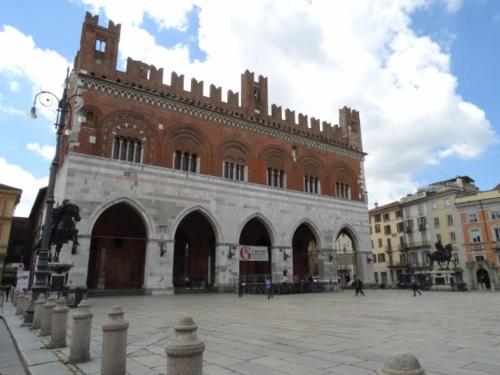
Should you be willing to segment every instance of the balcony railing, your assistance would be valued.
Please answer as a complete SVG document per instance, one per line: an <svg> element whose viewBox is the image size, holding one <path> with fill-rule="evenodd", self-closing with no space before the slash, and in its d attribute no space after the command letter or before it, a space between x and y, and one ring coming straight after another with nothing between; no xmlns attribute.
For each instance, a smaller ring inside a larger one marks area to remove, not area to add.
<svg viewBox="0 0 500 375"><path fill-rule="evenodd" d="M406 244L406 247L409 248L413 248L429 246L430 245L429 241L425 240L421 240L423 241L411 241Z"/></svg>
<svg viewBox="0 0 500 375"><path fill-rule="evenodd" d="M418 229L422 232L427 230L425 229L427 229L425 224L419 224Z"/></svg>
<svg viewBox="0 0 500 375"><path fill-rule="evenodd" d="M405 226L405 232L408 233L412 233L413 231L413 227L409 226Z"/></svg>
<svg viewBox="0 0 500 375"><path fill-rule="evenodd" d="M389 246L385 247L385 252L388 253L392 253L393 251L393 250L392 246Z"/></svg>

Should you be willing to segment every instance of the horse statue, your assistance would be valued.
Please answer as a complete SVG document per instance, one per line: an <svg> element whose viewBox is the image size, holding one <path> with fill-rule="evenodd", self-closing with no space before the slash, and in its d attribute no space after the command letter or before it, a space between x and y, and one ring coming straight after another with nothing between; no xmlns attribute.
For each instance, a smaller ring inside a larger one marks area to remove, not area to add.
<svg viewBox="0 0 500 375"><path fill-rule="evenodd" d="M451 244L447 244L444 248L439 239L435 245L436 251L431 253L427 251L427 256L429 257L430 263L430 268L433 269L433 265L435 260L437 262L441 270L444 270L442 263L446 262L446 269L449 270L449 264L452 259L452 253L453 249Z"/></svg>
<svg viewBox="0 0 500 375"><path fill-rule="evenodd" d="M54 244L56 247L54 257L51 253L51 261L55 262L59 262L59 254L63 245L69 241L73 241L71 253L76 255L77 246L79 245L78 240L78 231L76 228L75 222L79 222L81 219L79 212L79 207L75 204L69 202L69 200L65 199L60 206L56 207L53 211L50 226L50 231L49 250Z"/></svg>

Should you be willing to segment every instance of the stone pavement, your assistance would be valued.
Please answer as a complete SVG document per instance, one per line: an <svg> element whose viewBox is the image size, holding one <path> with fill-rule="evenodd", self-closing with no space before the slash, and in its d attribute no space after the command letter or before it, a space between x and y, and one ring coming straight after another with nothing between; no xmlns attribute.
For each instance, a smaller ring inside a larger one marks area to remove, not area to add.
<svg viewBox="0 0 500 375"><path fill-rule="evenodd" d="M25 375L26 373L22 364L22 363L11 336L3 320L0 320L0 374L5 375Z"/></svg>
<svg viewBox="0 0 500 375"><path fill-rule="evenodd" d="M175 323L183 316L192 316L199 326L198 335L206 345L204 356L204 375L245 374L259 375L290 374L324 375L329 374L355 375L374 374L388 357L397 352L410 352L416 355L428 374L470 375L489 374L500 374L500 301L498 293L486 292L424 292L422 297L413 297L410 290L367 290L365 297L355 297L352 291L329 294L279 295L269 301L262 295L249 295L239 298L234 294L114 297L93 298L89 300L94 317L93 322L91 352L93 358L90 362L69 368L67 373L99 374L102 333L101 325L107 320L106 314L114 303L121 305L129 322L127 370L129 374L165 374L166 367L165 345L173 336ZM33 343L26 348L33 347L42 362L35 366L63 366L61 362L70 350L39 350ZM27 328L18 328L20 320L7 311L6 320L17 335L34 338ZM46 363L49 353L53 359ZM57 374L64 373L60 367Z"/></svg>

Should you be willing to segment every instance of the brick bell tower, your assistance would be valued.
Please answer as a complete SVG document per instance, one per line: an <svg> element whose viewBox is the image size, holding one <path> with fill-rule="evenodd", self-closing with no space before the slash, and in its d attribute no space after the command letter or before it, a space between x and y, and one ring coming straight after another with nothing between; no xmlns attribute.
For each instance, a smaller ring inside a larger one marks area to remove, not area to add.
<svg viewBox="0 0 500 375"><path fill-rule="evenodd" d="M268 114L268 94L267 77L259 76L257 81L255 81L253 72L246 71L241 76L241 105L245 114L248 116L261 116L266 117Z"/></svg>
<svg viewBox="0 0 500 375"><path fill-rule="evenodd" d="M80 44L80 48L75 58L74 68L78 72L84 70L89 74L101 77L110 77L115 75L116 71L121 25L116 25L110 20L107 27L99 26L98 22L99 16L93 16L88 12L86 12L85 19L83 24Z"/></svg>

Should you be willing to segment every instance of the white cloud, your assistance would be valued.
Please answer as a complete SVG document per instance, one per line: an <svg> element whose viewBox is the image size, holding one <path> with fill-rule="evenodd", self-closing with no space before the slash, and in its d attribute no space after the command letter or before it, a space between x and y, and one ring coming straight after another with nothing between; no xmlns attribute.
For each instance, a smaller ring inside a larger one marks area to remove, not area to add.
<svg viewBox="0 0 500 375"><path fill-rule="evenodd" d="M0 51L11 51L11 53L3 53L0 62L0 73L10 78L26 79L33 84L33 93L43 90L48 90L59 96L61 94L67 67L71 65L66 59L56 52L51 50L44 50L37 47L32 37L24 34L12 26L4 25L0 31ZM50 111L45 107L41 107L40 112L50 118L54 118L54 111Z"/></svg>
<svg viewBox="0 0 500 375"><path fill-rule="evenodd" d="M19 90L20 86L20 84L16 81L11 81L9 84L9 88L11 92L17 92Z"/></svg>
<svg viewBox="0 0 500 375"><path fill-rule="evenodd" d="M131 7L120 7L118 0L83 0L122 25L121 53L165 67L166 76L171 69L186 75L185 83L192 77L205 80L205 91L211 83L239 91L240 75L246 68L269 77L270 101L328 121L338 122L338 108L347 105L360 110L364 147L369 154L366 161L366 173L371 202L384 203L416 188L414 176L429 166L441 163L444 158L454 156L465 159L479 156L496 136L483 110L465 100L457 93L457 79L450 70L451 55L428 36L420 36L412 31L411 14L417 9L430 6L437 0L295 1L284 0L218 1L195 0L174 8L171 15L163 2L142 0ZM190 63L186 46L165 48L157 44L153 36L140 28L145 12L161 26L184 28L187 13L194 4L199 7L199 41L201 49L206 52L206 61ZM456 0L441 0L450 12L458 10L463 2Z"/></svg>
<svg viewBox="0 0 500 375"><path fill-rule="evenodd" d="M28 143L26 147L29 150L41 156L46 160L52 160L55 154L55 147L50 145L40 145L39 143L33 142L35 143Z"/></svg>
<svg viewBox="0 0 500 375"><path fill-rule="evenodd" d="M0 176L2 176L0 182L7 185L18 188L22 190L21 202L16 207L15 215L28 217L34 201L40 188L46 186L48 183L48 177L37 178L30 173L19 166L14 164L10 164L6 159L0 157Z"/></svg>

